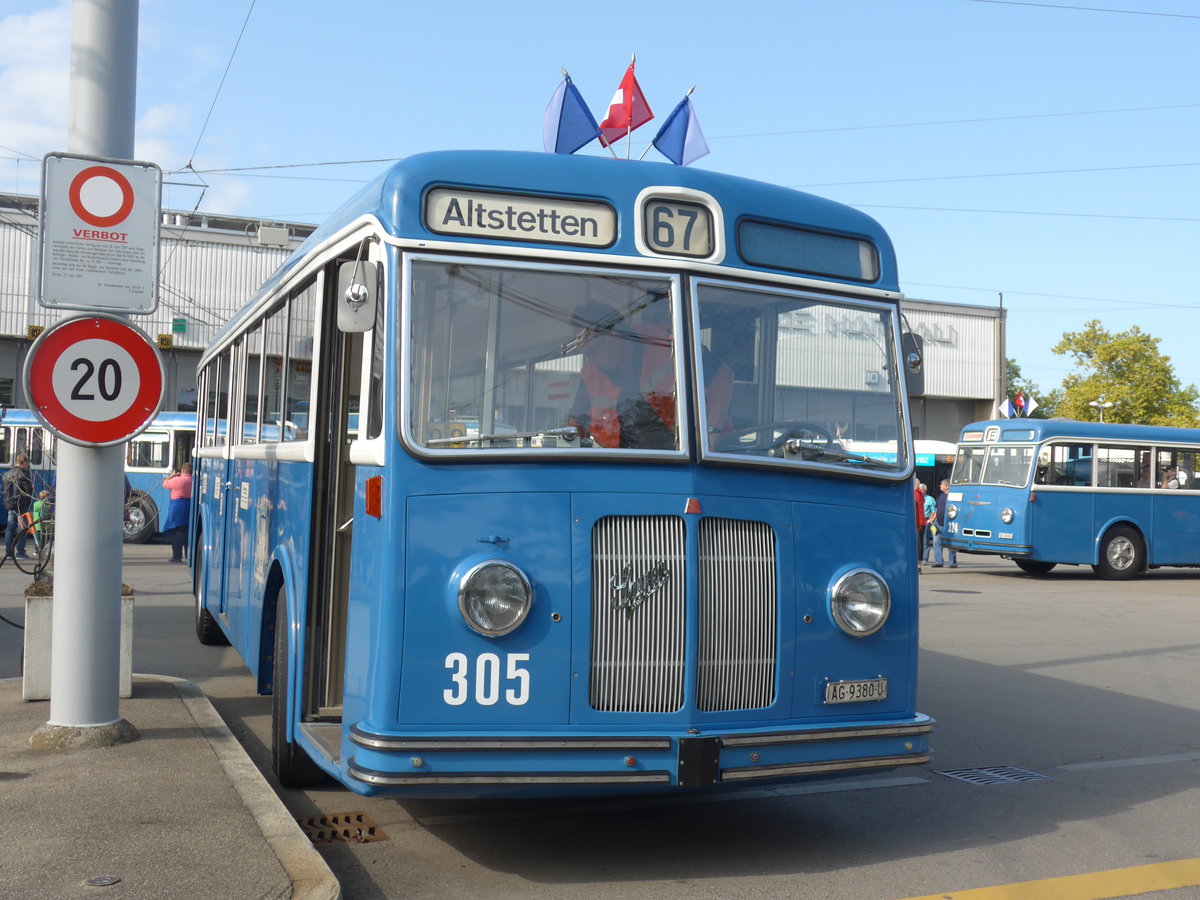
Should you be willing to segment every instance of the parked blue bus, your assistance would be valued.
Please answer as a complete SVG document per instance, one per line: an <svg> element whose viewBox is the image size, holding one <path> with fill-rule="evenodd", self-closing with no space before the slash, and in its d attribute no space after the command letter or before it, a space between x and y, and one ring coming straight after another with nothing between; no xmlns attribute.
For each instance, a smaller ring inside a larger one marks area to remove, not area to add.
<svg viewBox="0 0 1200 900"><path fill-rule="evenodd" d="M382 175L313 234L216 337L201 359L193 562L197 634L202 643L231 642L273 702L273 763L282 783L297 786L329 774L363 795L484 796L646 792L738 787L927 762L932 720L915 710L918 616L912 454L905 385L911 359L902 356L896 263L887 234L866 215L820 198L731 176L653 163L513 152L441 152L407 158Z"/></svg>
<svg viewBox="0 0 1200 900"><path fill-rule="evenodd" d="M1102 578L1123 579L1160 566L1200 566L1200 429L1092 423L1058 419L1011 419L973 423L962 430L948 496L945 544L960 551L1000 555L1013 559L1024 572L1043 575L1059 564L1091 565Z"/></svg>
<svg viewBox="0 0 1200 900"><path fill-rule="evenodd" d="M191 459L197 417L195 412L163 412L156 416L148 428L129 442L126 449L125 472L131 487L124 518L124 541L128 543L144 543L160 533L167 513L169 495L161 482ZM27 409L9 409L0 416L0 473L11 467L17 453L25 452L30 458L36 492L45 489L53 491L55 484L57 438Z"/></svg>

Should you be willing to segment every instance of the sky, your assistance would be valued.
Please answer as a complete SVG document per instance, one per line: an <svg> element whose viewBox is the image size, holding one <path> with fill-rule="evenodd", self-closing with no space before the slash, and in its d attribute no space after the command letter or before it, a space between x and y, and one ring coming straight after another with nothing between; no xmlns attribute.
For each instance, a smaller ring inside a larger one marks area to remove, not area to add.
<svg viewBox="0 0 1200 900"><path fill-rule="evenodd" d="M882 222L896 245L902 289L909 298L1008 308L1007 353L1044 394L1074 371L1073 361L1050 348L1094 318L1114 334L1135 326L1157 338L1183 386L1200 384L1200 297L1191 277L1200 237L1200 100L1195 89L1200 7L1194 0L751 0L740 3L651 4L638 0L586 3L478 0L320 2L316 0L140 0L136 156L164 168L164 207L317 224L392 160L427 150L469 148L540 150L543 113L565 67L599 120L634 53L639 83L658 119L632 135L635 158L688 88L711 153L692 165L801 189L858 207ZM0 191L37 195L43 154L67 149L70 0L0 0ZM608 154L594 143L581 154Z"/></svg>

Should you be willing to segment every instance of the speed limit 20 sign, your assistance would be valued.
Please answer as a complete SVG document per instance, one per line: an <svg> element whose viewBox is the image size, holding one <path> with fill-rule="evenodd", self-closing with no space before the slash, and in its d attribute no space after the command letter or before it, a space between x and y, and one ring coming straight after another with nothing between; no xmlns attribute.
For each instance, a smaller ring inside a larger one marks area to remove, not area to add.
<svg viewBox="0 0 1200 900"><path fill-rule="evenodd" d="M25 388L34 414L59 438L84 446L105 446L122 443L144 430L160 410L165 381L163 364L155 346L143 331L116 317L99 315L63 320L42 333L31 348L25 364Z"/></svg>

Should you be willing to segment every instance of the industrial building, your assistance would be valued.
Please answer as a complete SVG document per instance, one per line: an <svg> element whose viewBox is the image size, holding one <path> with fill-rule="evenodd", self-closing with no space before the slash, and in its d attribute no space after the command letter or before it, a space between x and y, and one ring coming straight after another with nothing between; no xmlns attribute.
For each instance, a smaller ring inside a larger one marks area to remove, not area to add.
<svg viewBox="0 0 1200 900"><path fill-rule="evenodd" d="M163 216L160 253L161 271L159 307L152 315L134 316L132 321L158 343L166 370L165 409L195 409L196 364L204 347L229 318L314 229L313 225L259 221L251 218L168 211ZM955 442L963 424L992 416L1005 390L1005 309L999 308L906 299L902 306L908 327L924 339L924 396L912 400L913 436L923 441ZM25 406L22 372L29 346L40 331L63 316L59 310L43 309L32 295L38 224L38 197L0 193L0 406Z"/></svg>

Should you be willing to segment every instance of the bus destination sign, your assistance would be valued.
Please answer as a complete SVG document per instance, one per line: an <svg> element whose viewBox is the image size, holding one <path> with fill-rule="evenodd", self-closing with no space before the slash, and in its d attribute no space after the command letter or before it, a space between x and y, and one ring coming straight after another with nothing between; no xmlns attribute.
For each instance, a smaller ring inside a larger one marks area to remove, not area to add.
<svg viewBox="0 0 1200 900"><path fill-rule="evenodd" d="M493 193L451 188L436 188L428 192L425 205L425 224L430 231L441 234L523 241L561 243L598 248L610 246L616 240L616 213L608 204L566 198Z"/></svg>

